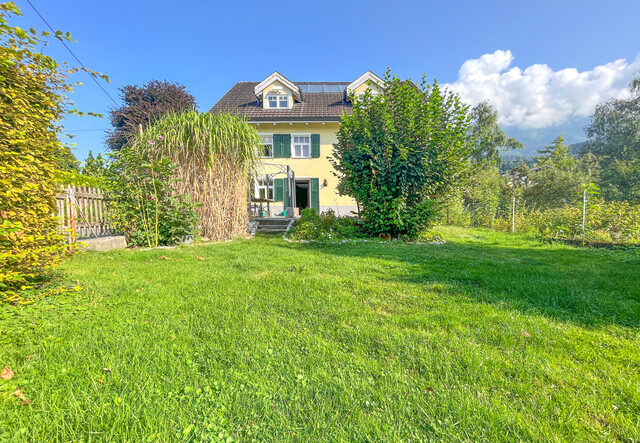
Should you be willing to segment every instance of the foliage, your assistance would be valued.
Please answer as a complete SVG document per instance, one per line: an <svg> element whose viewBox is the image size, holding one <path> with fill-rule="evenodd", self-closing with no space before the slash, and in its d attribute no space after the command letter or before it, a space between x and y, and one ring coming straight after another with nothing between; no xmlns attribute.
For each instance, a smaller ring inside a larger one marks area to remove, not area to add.
<svg viewBox="0 0 640 443"><path fill-rule="evenodd" d="M179 112L196 109L195 98L186 90L185 86L176 83L154 80L140 87L136 85L128 85L120 88L123 106L110 111L111 124L114 128L107 138L107 145L111 150L116 151L124 147L130 140L132 136L138 134L141 124L144 130L148 125L153 123L169 112Z"/></svg>
<svg viewBox="0 0 640 443"><path fill-rule="evenodd" d="M491 228L493 222L502 208L509 204L511 194L508 191L508 185L507 178L501 174L497 166L486 161L482 161L482 163L478 164L466 180L462 192L463 201L461 202L465 211L469 213L471 218L471 226L483 226Z"/></svg>
<svg viewBox="0 0 640 443"><path fill-rule="evenodd" d="M308 208L301 211L301 216L293 230L291 237L300 240L326 240L349 239L355 238L361 235L355 218L349 217L340 217L336 216L334 211L329 209L318 216L315 208Z"/></svg>
<svg viewBox="0 0 640 443"><path fill-rule="evenodd" d="M437 82L427 86L424 78L419 87L409 81L403 81L386 73L383 91L374 97L369 90L362 99L352 96L353 114L343 116L338 134L338 143L334 145L332 161L340 181L340 190L352 197L359 203L366 230L371 234L389 234L395 237L400 236L415 237L435 219L443 198L451 189L468 165L468 146L465 142L468 121L467 108L454 93L441 89Z"/></svg>
<svg viewBox="0 0 640 443"><path fill-rule="evenodd" d="M487 161L500 165L501 161L500 155L501 151L515 150L521 150L525 147L521 142L512 137L507 137L505 133L499 125L497 112L486 102L481 102L470 110L471 121L468 130L468 143L470 144L471 158L476 163Z"/></svg>
<svg viewBox="0 0 640 443"><path fill-rule="evenodd" d="M169 113L132 141L134 148L152 158L158 159L169 158L177 167L176 176L179 180L172 182L172 188L178 195L188 195L199 204L196 208L200 219L199 231L203 237L217 240L246 234L248 222L247 201L248 181L257 161L257 154L261 141L254 127L241 118L225 113L212 114L190 111L182 114Z"/></svg>
<svg viewBox="0 0 640 443"><path fill-rule="evenodd" d="M535 163L533 168L528 168L522 164L520 168L520 175L526 177L528 181L522 190L522 196L526 206L541 210L561 207L567 204L575 204L580 201L582 195L581 186L591 181L590 171L578 160L569 154L569 147L565 145L563 137L559 136L552 144L538 151L541 155L534 157ZM590 161L591 157L587 157L584 161Z"/></svg>
<svg viewBox="0 0 640 443"><path fill-rule="evenodd" d="M189 196L175 194L172 189L176 168L168 159L157 159L149 157L132 148L125 148L113 154L114 160L109 170L110 184L106 190L108 217L113 228L126 236L129 245L155 247L161 245L176 245L186 236L194 235L199 221L196 210L196 205Z"/></svg>
<svg viewBox="0 0 640 443"><path fill-rule="evenodd" d="M63 148L58 140L57 134L62 130L60 123L66 114L83 114L71 108L66 95L72 91L72 85L68 83L68 75L78 71L59 64L53 59L37 52L36 47L45 43L50 32L39 33L33 28L27 31L9 25L9 18L13 15L20 15L20 10L12 2L0 4L0 298L16 297L15 290L28 286L30 281L42 275L45 270L56 265L66 249L58 232L58 223L55 217L56 171L60 164L60 159L69 159L68 148ZM71 35L56 31L52 36L61 40L71 40ZM88 71L91 75L98 76L96 72Z"/></svg>
<svg viewBox="0 0 640 443"><path fill-rule="evenodd" d="M520 235L447 227L439 229L447 239L446 245L413 245L400 242L337 242L285 243L279 238L259 238L176 249L81 254L64 263L61 276L86 288L24 306L0 306L0 369L6 365L16 373L11 380L0 380L0 440L14 442L67 442L88 440L126 442L219 441L318 441L368 441L377 442L634 441L640 430L638 421L640 296L638 289L638 252L571 248L529 240ZM23 407L12 393L20 386L31 404Z"/></svg>
<svg viewBox="0 0 640 443"><path fill-rule="evenodd" d="M600 158L602 169L602 177L601 186L605 199L626 200L633 204L640 204L640 182L637 178L640 165L640 77L636 77L630 84L631 97L627 99L612 99L597 106L586 131L589 141L583 148L583 152L591 152Z"/></svg>
<svg viewBox="0 0 640 443"><path fill-rule="evenodd" d="M69 172L79 172L79 163L68 145L61 145L60 149L57 152L56 157L58 161L57 169L62 171Z"/></svg>
<svg viewBox="0 0 640 443"><path fill-rule="evenodd" d="M108 176L109 166L109 162L107 158L103 157L101 153L94 157L93 152L90 150L86 159L84 163L81 168L82 174L86 176L92 177L101 178Z"/></svg>

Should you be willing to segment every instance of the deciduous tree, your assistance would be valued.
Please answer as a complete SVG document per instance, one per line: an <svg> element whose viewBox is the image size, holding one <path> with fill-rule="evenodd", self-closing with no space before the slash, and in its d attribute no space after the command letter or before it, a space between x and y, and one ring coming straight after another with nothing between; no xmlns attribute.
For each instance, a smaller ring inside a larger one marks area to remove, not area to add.
<svg viewBox="0 0 640 443"><path fill-rule="evenodd" d="M195 98L186 90L185 86L176 83L154 80L140 87L136 85L128 85L120 89L124 105L110 111L111 124L114 128L107 138L107 145L111 150L116 151L120 149L131 139L131 135L139 133L141 124L144 130L149 124L159 120L163 116L170 112L180 112L194 109L196 105Z"/></svg>
<svg viewBox="0 0 640 443"><path fill-rule="evenodd" d="M429 85L423 80L419 86L409 81L403 81L387 73L381 93L374 96L368 90L362 99L353 97L353 114L343 116L338 134L338 142L334 147L332 160L340 180L340 188L359 202L365 226L370 233L413 237L434 221L443 198L451 189L468 166L469 149L466 139L469 118L466 105L461 102L456 94L441 89L437 82Z"/></svg>

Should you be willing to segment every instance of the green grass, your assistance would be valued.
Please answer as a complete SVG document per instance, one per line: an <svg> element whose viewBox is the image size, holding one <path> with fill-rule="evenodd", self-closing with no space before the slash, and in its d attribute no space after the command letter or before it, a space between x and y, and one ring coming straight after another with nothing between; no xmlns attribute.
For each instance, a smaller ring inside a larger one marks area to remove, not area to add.
<svg viewBox="0 0 640 443"><path fill-rule="evenodd" d="M191 441L229 439L244 441L640 441L640 254L636 251L604 251L543 244L520 237L477 230L441 228L449 242L441 246L381 243L286 244L281 238L263 238L168 250L126 251L80 254L63 265L64 279L85 290L47 298L29 306L0 306L0 367L7 365L17 373L13 379L0 382L0 441ZM10 394L19 386L31 402L23 406Z"/></svg>

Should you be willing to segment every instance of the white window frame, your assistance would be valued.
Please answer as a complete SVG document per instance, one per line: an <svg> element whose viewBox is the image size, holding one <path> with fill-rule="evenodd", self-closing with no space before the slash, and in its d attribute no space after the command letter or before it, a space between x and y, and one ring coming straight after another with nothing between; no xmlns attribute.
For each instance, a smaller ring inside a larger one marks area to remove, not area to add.
<svg viewBox="0 0 640 443"><path fill-rule="evenodd" d="M260 133L258 134L261 138L264 136L271 137L271 155L269 156L262 155L258 155L259 158L273 158L274 152L274 142L273 138L274 134L272 133ZM261 149L260 154L264 153L264 149L263 146L269 144L264 142L264 139L261 143Z"/></svg>
<svg viewBox="0 0 640 443"><path fill-rule="evenodd" d="M265 198L273 200L275 195L274 182L273 178L263 176L259 177L254 177L254 198L263 198L260 194L260 190L264 188L265 194Z"/></svg>
<svg viewBox="0 0 640 443"><path fill-rule="evenodd" d="M289 109L289 105L290 95L288 94L278 94L270 92L265 95L265 103L267 104L266 109ZM272 107L270 102L270 98L275 98L276 106ZM279 106L286 101L286 107Z"/></svg>
<svg viewBox="0 0 640 443"><path fill-rule="evenodd" d="M311 134L309 133L292 133L291 136L291 158L298 158L307 159L312 158L312 147ZM295 137L308 137L309 139L308 148L309 146L309 155L307 156L296 156L295 153Z"/></svg>

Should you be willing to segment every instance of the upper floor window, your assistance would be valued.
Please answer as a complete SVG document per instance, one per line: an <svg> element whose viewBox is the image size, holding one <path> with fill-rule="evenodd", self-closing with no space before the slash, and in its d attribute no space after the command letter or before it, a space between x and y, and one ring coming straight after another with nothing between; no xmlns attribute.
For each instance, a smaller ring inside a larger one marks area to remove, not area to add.
<svg viewBox="0 0 640 443"><path fill-rule="evenodd" d="M284 94L268 94L266 98L267 100L267 107L274 109L280 108L281 109L287 109L289 106L289 96Z"/></svg>
<svg viewBox="0 0 640 443"><path fill-rule="evenodd" d="M273 134L260 134L262 142L261 148L258 155L261 157L273 157Z"/></svg>
<svg viewBox="0 0 640 443"><path fill-rule="evenodd" d="M305 158L311 158L311 138L309 134L304 134L302 135L292 135L292 157Z"/></svg>

